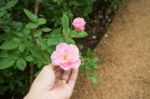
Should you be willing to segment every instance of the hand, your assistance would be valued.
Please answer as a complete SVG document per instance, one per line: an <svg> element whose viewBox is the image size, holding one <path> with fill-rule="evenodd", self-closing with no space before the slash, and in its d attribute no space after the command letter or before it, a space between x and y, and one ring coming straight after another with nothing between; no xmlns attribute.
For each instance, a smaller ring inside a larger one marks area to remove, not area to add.
<svg viewBox="0 0 150 99"><path fill-rule="evenodd" d="M69 99L71 97L74 87L77 77L78 73L78 69L74 69L66 71L63 70L58 67L54 66L50 64L50 65L45 66L36 78L33 83L28 94L26 95L24 99Z"/></svg>

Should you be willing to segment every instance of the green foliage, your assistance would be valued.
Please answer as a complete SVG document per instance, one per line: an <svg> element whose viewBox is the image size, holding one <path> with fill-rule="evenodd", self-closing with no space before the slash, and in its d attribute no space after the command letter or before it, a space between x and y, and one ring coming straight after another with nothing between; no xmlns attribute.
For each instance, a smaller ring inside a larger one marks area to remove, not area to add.
<svg viewBox="0 0 150 99"><path fill-rule="evenodd" d="M86 32L77 32L74 30L70 28L70 20L66 13L64 13L61 19L60 18L62 26L61 24L58 28L53 28L52 30L48 27L46 25L47 21L45 18L36 16L35 14L30 11L26 9L22 10L26 19L26 21L17 21L13 19L12 14L11 12L10 14L8 9L5 9L6 14L1 16L0 25L1 30L2 30L0 35L3 39L0 40L0 73L2 72L0 79L4 79L0 83L0 84L4 86L0 86L2 89L1 94L8 90L15 91L17 91L23 89L27 89L27 86L29 87L29 83L28 77L30 76L24 76L29 74L30 64L33 64L35 69L35 73L39 70L45 65L51 62L49 58L51 54L54 50L57 44L61 42L74 43L75 45L75 41L74 38L82 38L88 35L87 34ZM11 6L17 3L12 3L8 2L10 6L6 8L13 9L9 7ZM16 77L15 80L17 84L11 82L11 81L14 77ZM9 76L7 74L3 73L3 71L6 71L12 75ZM25 81L27 85L22 86ZM1 8L5 8L5 6L9 6L8 5L7 3L6 5ZM4 18L6 17L4 16L8 14L8 18ZM5 86L5 84L10 84L10 86ZM13 78L12 79L7 79L11 76ZM23 75L19 75L19 72L20 73L25 74ZM26 73L22 71L27 71ZM20 81L21 77L23 79ZM21 91L25 91L27 90L23 90ZM20 84L17 83L20 82ZM13 2L15 1L10 1ZM18 74L19 76L17 77Z"/></svg>
<svg viewBox="0 0 150 99"><path fill-rule="evenodd" d="M88 49L87 53L85 53L87 54L82 57L83 61L83 63L80 67L80 71L82 72L86 72L87 74L88 79L92 81L93 84L96 84L97 83L96 76L96 75L95 71L92 71L98 68L97 64L98 58L94 56L93 52L89 49Z"/></svg>
<svg viewBox="0 0 150 99"><path fill-rule="evenodd" d="M6 50L10 50L15 49L18 47L19 43L14 41L15 40L7 40L3 43L2 44L0 47L0 49Z"/></svg>
<svg viewBox="0 0 150 99"><path fill-rule="evenodd" d="M14 57L10 56L12 57L1 58L0 61L0 69L5 69L10 67L13 66L14 62L15 64L16 57Z"/></svg>
<svg viewBox="0 0 150 99"><path fill-rule="evenodd" d="M29 11L30 10L24 9L24 11L26 15L31 21L36 23L37 21L38 23L38 17Z"/></svg>
<svg viewBox="0 0 150 99"><path fill-rule="evenodd" d="M15 6L15 4L19 1L17 0L12 0L8 2L7 3L4 8L5 10L6 8L6 10L11 8ZM4 1L3 0L3 2L4 2Z"/></svg>
<svg viewBox="0 0 150 99"><path fill-rule="evenodd" d="M43 16L50 18L47 20L51 23L54 23L54 26L58 26L61 22L62 21L58 20L65 12L66 14L69 18L75 17L73 16L78 16L87 17L92 11L93 3L97 0L42 0L41 5L41 11L42 9L41 13L45 15Z"/></svg>

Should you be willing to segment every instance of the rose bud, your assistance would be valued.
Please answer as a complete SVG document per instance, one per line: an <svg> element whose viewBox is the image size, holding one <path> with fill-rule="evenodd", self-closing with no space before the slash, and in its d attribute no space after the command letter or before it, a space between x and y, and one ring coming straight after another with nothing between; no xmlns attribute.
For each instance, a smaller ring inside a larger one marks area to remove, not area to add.
<svg viewBox="0 0 150 99"><path fill-rule="evenodd" d="M76 31L81 32L79 31L84 31L85 29L85 25L86 23L84 19L79 17L78 17L74 19L72 24Z"/></svg>

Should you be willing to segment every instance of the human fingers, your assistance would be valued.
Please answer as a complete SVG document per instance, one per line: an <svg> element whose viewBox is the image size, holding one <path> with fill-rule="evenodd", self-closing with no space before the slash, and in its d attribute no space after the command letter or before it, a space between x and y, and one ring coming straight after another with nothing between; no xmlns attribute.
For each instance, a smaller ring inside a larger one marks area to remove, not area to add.
<svg viewBox="0 0 150 99"><path fill-rule="evenodd" d="M73 89L75 85L77 79L78 73L78 68L74 68L76 69L72 69L72 70L69 80L67 84Z"/></svg>
<svg viewBox="0 0 150 99"><path fill-rule="evenodd" d="M54 66L54 68L55 74L59 69L61 67L57 66Z"/></svg>
<svg viewBox="0 0 150 99"><path fill-rule="evenodd" d="M71 69L70 69L66 71L65 70L62 76L62 78L61 78L64 83L67 83L70 77L71 71Z"/></svg>
<svg viewBox="0 0 150 99"><path fill-rule="evenodd" d="M55 72L55 73L57 79L61 79L62 76L64 71L63 71L59 66Z"/></svg>

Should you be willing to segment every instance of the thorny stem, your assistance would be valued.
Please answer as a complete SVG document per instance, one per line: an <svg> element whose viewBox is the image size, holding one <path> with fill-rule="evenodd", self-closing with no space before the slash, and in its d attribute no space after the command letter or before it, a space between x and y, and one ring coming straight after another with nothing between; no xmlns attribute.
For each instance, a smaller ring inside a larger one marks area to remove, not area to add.
<svg viewBox="0 0 150 99"><path fill-rule="evenodd" d="M33 64L30 64L30 85L31 85L33 80L34 66ZM38 15L39 8L39 4L40 4L39 0L36 0L34 8L34 14L37 15ZM35 45L36 43L35 35L34 35L36 30L34 28L32 31L32 40Z"/></svg>

